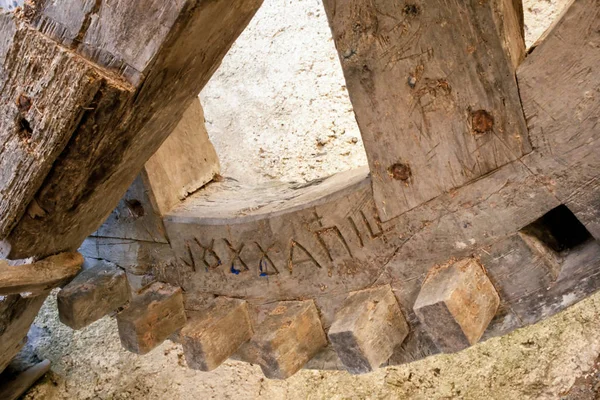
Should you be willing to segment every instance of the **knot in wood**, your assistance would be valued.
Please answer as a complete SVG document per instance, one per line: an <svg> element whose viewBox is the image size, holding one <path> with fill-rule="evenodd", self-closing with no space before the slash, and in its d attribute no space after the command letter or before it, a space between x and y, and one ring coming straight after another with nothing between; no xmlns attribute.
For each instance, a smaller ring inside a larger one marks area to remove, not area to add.
<svg viewBox="0 0 600 400"><path fill-rule="evenodd" d="M471 118L472 128L474 132L480 134L488 132L493 129L494 122L494 118L490 113L485 110L478 110L471 113Z"/></svg>
<svg viewBox="0 0 600 400"><path fill-rule="evenodd" d="M391 177L395 180L408 181L412 175L410 167L408 164L396 163L391 166L388 170Z"/></svg>

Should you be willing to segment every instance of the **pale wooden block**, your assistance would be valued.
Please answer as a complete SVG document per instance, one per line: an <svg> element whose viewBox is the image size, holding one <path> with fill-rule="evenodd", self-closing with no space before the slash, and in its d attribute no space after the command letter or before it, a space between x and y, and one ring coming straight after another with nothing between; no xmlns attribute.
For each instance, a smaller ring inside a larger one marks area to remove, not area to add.
<svg viewBox="0 0 600 400"><path fill-rule="evenodd" d="M57 297L57 305L61 322L73 329L81 329L124 306L130 300L130 291L124 270L108 264L94 266L82 272L71 282L60 291Z"/></svg>
<svg viewBox="0 0 600 400"><path fill-rule="evenodd" d="M414 311L426 330L442 351L447 352L453 352L461 350L478 342L499 307L500 300L498 294L479 263L475 259L469 258L442 266L436 266L431 270L422 287L414 306Z"/></svg>
<svg viewBox="0 0 600 400"><path fill-rule="evenodd" d="M204 310L200 311L196 317L192 317L181 331L179 336L182 343L186 361L190 368L205 371L210 371L216 368L233 354L240 346L251 338L253 333L249 317L247 303L243 300L220 297Z"/></svg>
<svg viewBox="0 0 600 400"><path fill-rule="evenodd" d="M122 345L125 349L138 354L145 354L159 345L172 334L183 327L186 322L186 316L184 311L183 296L180 288L161 283L155 283L140 295L133 298L129 306L117 316L118 327Z"/></svg>
<svg viewBox="0 0 600 400"><path fill-rule="evenodd" d="M244 350L247 359L249 357L255 362L259 364L266 377L272 379L285 379L293 375L299 370L328 343L322 328L317 309L312 300L308 301L300 301L280 302L266 317L259 325L254 335Z"/></svg>
<svg viewBox="0 0 600 400"><path fill-rule="evenodd" d="M342 307L337 313L334 322L327 334L342 362L348 371L354 374L358 374L370 372L379 367L391 356L396 346L401 344L408 334L409 327L402 313L390 286L383 286L354 292L347 297Z"/></svg>

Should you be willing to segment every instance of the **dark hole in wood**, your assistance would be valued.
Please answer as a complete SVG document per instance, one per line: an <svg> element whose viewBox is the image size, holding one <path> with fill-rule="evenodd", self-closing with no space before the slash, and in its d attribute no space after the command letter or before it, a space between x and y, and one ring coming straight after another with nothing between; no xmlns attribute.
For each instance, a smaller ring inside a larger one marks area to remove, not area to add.
<svg viewBox="0 0 600 400"><path fill-rule="evenodd" d="M406 4L403 9L403 13L408 16L416 16L420 13L420 9L418 5L414 4Z"/></svg>
<svg viewBox="0 0 600 400"><path fill-rule="evenodd" d="M18 133L19 137L23 140L27 140L31 139L33 132L33 130L29 122L24 118L19 118L18 125Z"/></svg>
<svg viewBox="0 0 600 400"><path fill-rule="evenodd" d="M572 249L594 239L585 227L565 205L560 205L547 213L532 223L522 229L521 232L535 237L555 252L559 253Z"/></svg>
<svg viewBox="0 0 600 400"><path fill-rule="evenodd" d="M145 215L145 211L140 201L135 199L129 199L131 200L126 200L126 203L128 208L131 213L132 217L137 218L143 217Z"/></svg>

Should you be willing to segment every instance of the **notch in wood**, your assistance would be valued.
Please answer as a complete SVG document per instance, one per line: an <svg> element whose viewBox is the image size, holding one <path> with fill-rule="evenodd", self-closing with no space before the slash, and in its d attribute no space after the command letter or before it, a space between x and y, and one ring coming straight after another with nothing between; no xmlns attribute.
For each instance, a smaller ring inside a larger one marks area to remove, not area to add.
<svg viewBox="0 0 600 400"><path fill-rule="evenodd" d="M415 313L440 350L447 352L455 352L466 348L478 342L490 322L496 313L500 302L498 294L486 274L482 266L472 257L442 266L436 266L429 273L422 287L414 306Z"/></svg>
<svg viewBox="0 0 600 400"><path fill-rule="evenodd" d="M354 292L347 297L342 307L337 313L334 321L328 333L328 337L332 343L337 354L348 371L353 374L358 374L370 372L380 367L392 355L394 348L402 343L408 334L409 328L390 286L383 286Z"/></svg>
<svg viewBox="0 0 600 400"><path fill-rule="evenodd" d="M101 264L82 272L71 282L60 291L57 297L57 305L61 322L73 329L81 329L124 306L130 300L130 291L124 271L117 267L107 264Z"/></svg>
<svg viewBox="0 0 600 400"><path fill-rule="evenodd" d="M247 302L242 300L219 297L206 309L199 312L197 316L193 316L181 331L180 336L186 361L190 368L203 371L210 371L216 368L233 354L244 343L252 337L253 332L249 316Z"/></svg>
<svg viewBox="0 0 600 400"><path fill-rule="evenodd" d="M260 365L265 377L272 379L286 379L297 372L327 344L326 337L321 324L316 306L312 300L300 301L281 302L271 311L257 329L244 352Z"/></svg>
<svg viewBox="0 0 600 400"><path fill-rule="evenodd" d="M145 354L159 345L172 334L183 327L186 322L182 292L180 288L161 283L155 283L138 296L134 297L127 308L117 315L118 330L123 348L138 354Z"/></svg>

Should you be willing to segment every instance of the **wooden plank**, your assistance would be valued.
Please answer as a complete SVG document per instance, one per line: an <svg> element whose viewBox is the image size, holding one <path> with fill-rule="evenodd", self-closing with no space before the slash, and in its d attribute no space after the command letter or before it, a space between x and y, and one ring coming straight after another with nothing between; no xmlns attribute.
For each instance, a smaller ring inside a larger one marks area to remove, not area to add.
<svg viewBox="0 0 600 400"><path fill-rule="evenodd" d="M597 224L600 213L598 202L598 183L600 167L598 152L600 133L597 126L600 115L600 30L600 3L594 0L575 0L556 23L545 33L544 38L522 64L518 71L519 86L531 139L535 151L523 159L527 166L541 177L561 201L568 206L596 237L600 237Z"/></svg>
<svg viewBox="0 0 600 400"><path fill-rule="evenodd" d="M62 253L33 263L24 265L10 266L4 261L0 260L0 296L23 293L31 293L38 295L67 282L79 272L84 261L83 256L78 253Z"/></svg>
<svg viewBox="0 0 600 400"><path fill-rule="evenodd" d="M478 342L496 313L500 302L498 294L486 275L484 270L475 259L465 259L457 262L452 262L444 266L437 266L432 268L425 281L414 306L414 310L424 327L441 350L445 352L453 352L461 350Z"/></svg>
<svg viewBox="0 0 600 400"><path fill-rule="evenodd" d="M507 39L499 37L496 27L497 16L491 2L426 0L410 3L381 0L374 1L356 0L342 2L325 0L325 6L357 119L363 138L373 179L374 198L381 221L387 221L451 189L456 188L518 158L531 151L514 74L514 67L503 46ZM522 41L519 31L504 29L505 33L515 35L514 41Z"/></svg>
<svg viewBox="0 0 600 400"><path fill-rule="evenodd" d="M38 296L25 298L19 295L0 296L0 372L6 368L12 359L20 350L23 347L27 340L26 336L33 321L47 296L47 293Z"/></svg>
<svg viewBox="0 0 600 400"><path fill-rule="evenodd" d="M61 322L73 329L79 330L126 305L130 298L130 289L127 283L127 278L124 271L116 267L104 264L85 270L59 292L57 296L57 305Z"/></svg>
<svg viewBox="0 0 600 400"><path fill-rule="evenodd" d="M205 126L204 113L199 99L197 97L187 109L178 125L157 151L146 163L142 172L142 177L147 188L151 189L151 198L160 215L164 215L172 209L191 194L212 180L220 171L220 164L214 147L210 141Z"/></svg>
<svg viewBox="0 0 600 400"><path fill-rule="evenodd" d="M174 24L153 54L133 97L128 104L114 107L109 114L100 115L92 109L89 118L95 119L94 131L79 129L52 168L35 197L37 204L46 214L35 218L25 214L4 242L4 253L12 259L35 255L42 256L79 247L84 238L97 229L118 203L145 163L173 130L186 110L216 69L230 46L245 27L261 4L262 0L247 0L198 2L189 0L184 3ZM121 35L127 30L123 28L114 33L122 36L115 42L133 50L144 44L136 40L148 40L147 31L133 36ZM133 11L147 6L122 0L119 4L122 16L130 16ZM125 20L125 25L139 25L138 17ZM177 10L178 4L164 2L164 6ZM98 43L107 43L110 35L106 34ZM160 18L153 23L165 22ZM164 9L165 16L171 12Z"/></svg>
<svg viewBox="0 0 600 400"><path fill-rule="evenodd" d="M240 346L252 337L253 331L250 321L247 303L242 300L219 297L209 306L193 313L179 335L182 344L187 365L191 368L203 371L210 371L216 368L237 351Z"/></svg>
<svg viewBox="0 0 600 400"><path fill-rule="evenodd" d="M393 354L394 348L402 343L408 334L409 328L390 286L384 286L350 293L343 305L336 315L336 319L328 332L328 336L343 364L350 373L359 374L370 372L380 367Z"/></svg>
<svg viewBox="0 0 600 400"><path fill-rule="evenodd" d="M117 321L120 339L124 348L137 354L146 354L159 345L171 335L183 327L186 322L181 289L162 283L155 283L140 295L134 296L128 307L117 315Z"/></svg>
<svg viewBox="0 0 600 400"><path fill-rule="evenodd" d="M114 79L39 33L16 23L12 14L0 14L0 22L3 38L0 45L2 67L0 74L0 168L3 172L0 178L0 238L8 234L28 208L29 218L37 218L46 212L33 201L34 196L59 155L63 150L75 131L85 131L90 108L97 108L96 113L106 112L108 108L116 105L98 101L101 97L109 98L114 96L118 100L132 94L127 85Z"/></svg>

